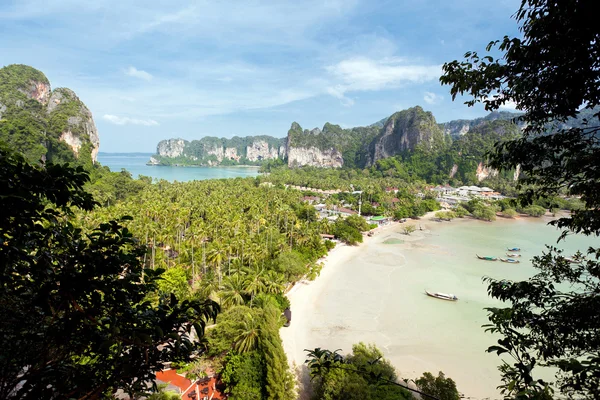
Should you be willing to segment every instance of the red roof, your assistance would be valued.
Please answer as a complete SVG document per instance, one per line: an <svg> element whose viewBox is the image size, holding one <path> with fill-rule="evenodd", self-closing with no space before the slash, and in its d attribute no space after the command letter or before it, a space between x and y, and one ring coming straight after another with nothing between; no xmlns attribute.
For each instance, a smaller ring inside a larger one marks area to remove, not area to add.
<svg viewBox="0 0 600 400"><path fill-rule="evenodd" d="M401 201L397 198L393 198L392 201L392 203L396 203Z"/></svg>
<svg viewBox="0 0 600 400"><path fill-rule="evenodd" d="M357 212L353 210L347 208L341 207L338 210L339 212L344 213L353 214L357 214Z"/></svg>
<svg viewBox="0 0 600 400"><path fill-rule="evenodd" d="M202 399L205 397L215 400L227 399L226 395L216 389L217 382L217 378L213 376L213 377L202 379L193 382L181 375L176 372L176 370L171 369L165 370L156 373L156 378L161 381L169 383L174 386L178 387L181 391L181 398L186 400L191 398L187 395L196 391L196 399Z"/></svg>

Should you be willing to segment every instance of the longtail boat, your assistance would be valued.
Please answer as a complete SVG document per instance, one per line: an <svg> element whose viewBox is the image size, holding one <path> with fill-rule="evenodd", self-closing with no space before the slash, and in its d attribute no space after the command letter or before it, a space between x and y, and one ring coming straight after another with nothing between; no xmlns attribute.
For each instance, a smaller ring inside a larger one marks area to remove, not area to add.
<svg viewBox="0 0 600 400"><path fill-rule="evenodd" d="M498 259L497 257L487 256L480 256L476 254L477 258L482 259L480 260L493 261L497 261Z"/></svg>
<svg viewBox="0 0 600 400"><path fill-rule="evenodd" d="M507 248L507 251L520 251L521 249L517 247L512 247L514 248Z"/></svg>
<svg viewBox="0 0 600 400"><path fill-rule="evenodd" d="M573 258L567 258L569 257L565 258L566 261L570 263L577 264L581 263L581 260Z"/></svg>
<svg viewBox="0 0 600 400"><path fill-rule="evenodd" d="M452 294L448 294L439 292L430 292L426 290L425 289L426 294L431 297L433 297L444 300L451 301L457 301L458 297Z"/></svg>
<svg viewBox="0 0 600 400"><path fill-rule="evenodd" d="M517 257L521 257L521 254L515 253L507 253L506 255L509 257L513 258Z"/></svg>
<svg viewBox="0 0 600 400"><path fill-rule="evenodd" d="M520 263L520 261L515 259L509 258L501 258L499 259L503 262L510 263Z"/></svg>

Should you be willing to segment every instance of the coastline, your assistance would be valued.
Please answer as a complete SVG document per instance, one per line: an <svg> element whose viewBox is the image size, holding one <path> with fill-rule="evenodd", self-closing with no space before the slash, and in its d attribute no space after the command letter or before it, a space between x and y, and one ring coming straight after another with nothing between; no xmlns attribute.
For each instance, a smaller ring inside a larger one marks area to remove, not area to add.
<svg viewBox="0 0 600 400"><path fill-rule="evenodd" d="M290 366L296 371L301 389L308 378L305 362L305 348L323 347L334 351L342 346L342 354L348 354L350 343L375 342L395 367L402 379L417 379L425 370L436 374L439 369L456 380L460 392L469 397L500 397L494 388L499 384L496 357L480 350L481 343L471 349L468 342L460 339L460 335L477 330L476 334L483 337L483 345L493 344L493 339L480 330L486 316L482 311L488 298L482 286L484 300L477 298L470 287L461 292L461 305L447 304L449 310L461 316L468 315L469 322L455 324L449 314L429 328L420 327L419 320L423 315L421 296L416 298L426 285L432 284L431 289L440 290L450 287L461 287L463 278L481 284L481 276L461 276L462 271L439 278L437 286L428 279L417 280L416 274L432 274L427 267L419 265L415 271L414 257L447 257L447 249L420 243L423 239L439 236L438 231L451 227L469 229L478 227L504 229L514 224L547 223L554 218L547 215L541 218L524 217L512 219L500 218L496 221L486 222L470 218L457 218L451 223L434 219L434 211L418 220L408 220L403 223L395 222L375 229L372 237L364 235L364 242L356 246L339 244L323 259L324 267L314 282L302 281L293 286L287 294L293 314L291 326L279 331ZM484 360L491 365L481 366L474 376L462 370L451 354L437 354L435 348L429 346L437 340L437 330L445 330L457 340L462 340L463 351L468 351L465 361L471 357ZM390 335L389 309L391 305L398 319L412 329L429 329L422 337L414 337L399 331ZM398 277L419 282L402 289L391 282ZM409 235L401 234L403 225L415 225L416 231ZM395 292L413 290L394 302L387 297L399 296ZM437 312L446 306L434 300L429 305ZM503 272L499 265L482 263L477 268L496 267L495 271ZM463 304L471 303L474 310L460 310ZM450 324L443 329L442 324Z"/></svg>
<svg viewBox="0 0 600 400"><path fill-rule="evenodd" d="M254 165L198 165L194 165L172 164L166 165L162 164L158 164L146 163L145 166L156 167L167 167L190 168L253 168L258 169L262 166Z"/></svg>
<svg viewBox="0 0 600 400"><path fill-rule="evenodd" d="M417 230L404 238L407 243L423 239L423 233L429 233L429 228L425 225L423 230L419 230L419 224L431 223L435 212L430 212L418 220L408 220L403 223L394 221L389 224L375 228L372 236L363 235L363 242L355 246L340 243L333 249L320 261L324 264L320 274L314 281L302 280L296 283L286 294L291 303L292 315L292 324L288 327L280 328L280 335L289 365L296 374L299 386L304 387L309 378L304 364L306 353L298 344L306 341L306 333L300 328L307 325L312 310L318 297L326 291L328 284L344 266L346 262L383 236L393 233L405 225L415 225ZM307 395L301 388L301 398Z"/></svg>

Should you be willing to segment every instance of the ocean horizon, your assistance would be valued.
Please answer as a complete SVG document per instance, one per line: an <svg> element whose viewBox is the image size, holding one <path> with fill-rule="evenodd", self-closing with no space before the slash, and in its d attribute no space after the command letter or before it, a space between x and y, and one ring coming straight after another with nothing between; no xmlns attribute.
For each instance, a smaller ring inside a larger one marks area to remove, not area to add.
<svg viewBox="0 0 600 400"><path fill-rule="evenodd" d="M226 166L210 167L192 166L188 167L182 166L152 166L146 164L150 157L156 153L136 152L125 152L121 153L103 152L98 152L98 160L103 166L107 166L114 172L118 172L124 169L131 173L134 178L141 176L148 176L155 180L161 180L185 182L194 180L223 179L241 177L253 177L258 176L259 172L257 167L249 166Z"/></svg>

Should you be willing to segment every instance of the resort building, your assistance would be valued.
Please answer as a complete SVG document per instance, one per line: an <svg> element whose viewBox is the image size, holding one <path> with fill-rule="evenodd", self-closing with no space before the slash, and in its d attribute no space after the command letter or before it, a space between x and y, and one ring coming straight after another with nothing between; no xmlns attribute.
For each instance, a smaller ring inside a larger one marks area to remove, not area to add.
<svg viewBox="0 0 600 400"><path fill-rule="evenodd" d="M487 187L467 186L463 186L458 188L454 188L449 186L436 186L438 187L430 188L429 190L437 193L437 200L443 208L454 207L462 202L466 202L474 198L479 198L491 200L499 200L507 197L498 192L494 192L493 189Z"/></svg>

